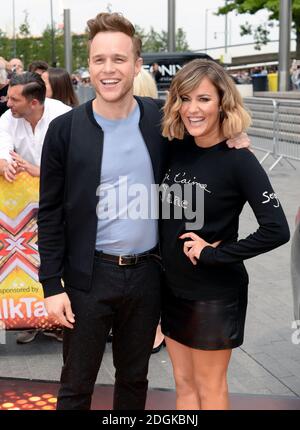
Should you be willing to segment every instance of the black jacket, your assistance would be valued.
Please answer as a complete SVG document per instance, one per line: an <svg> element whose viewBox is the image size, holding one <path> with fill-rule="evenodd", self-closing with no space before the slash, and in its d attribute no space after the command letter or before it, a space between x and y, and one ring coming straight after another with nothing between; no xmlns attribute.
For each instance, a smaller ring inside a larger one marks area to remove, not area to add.
<svg viewBox="0 0 300 430"><path fill-rule="evenodd" d="M39 279L43 286L45 297L64 292L61 282L61 278L68 286L82 290L89 290L91 285L97 226L97 218L96 209L99 199L96 194L97 188L100 184L103 143L103 131L94 118L92 108L92 100L51 121L46 135L41 159L40 200L38 216L38 243L41 262L39 273ZM160 184L162 177L168 146L160 131L161 125L161 113L162 101L136 97L141 113L139 126L151 158L154 173L155 183Z"/></svg>

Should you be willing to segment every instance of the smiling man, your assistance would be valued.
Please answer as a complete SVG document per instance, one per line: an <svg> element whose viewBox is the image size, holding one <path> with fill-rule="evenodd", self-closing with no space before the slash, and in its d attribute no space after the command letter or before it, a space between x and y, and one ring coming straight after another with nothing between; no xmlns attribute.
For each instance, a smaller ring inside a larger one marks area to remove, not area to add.
<svg viewBox="0 0 300 430"><path fill-rule="evenodd" d="M50 122L58 116L70 110L70 107L57 100L45 98L46 94L46 90L44 82L39 75L28 72L13 75L10 81L7 96L8 96L7 105L9 109L0 117L0 173L7 181L12 182L16 179L16 175L21 171L25 171L33 176L39 176L40 172L40 160L44 138Z"/></svg>
<svg viewBox="0 0 300 430"><path fill-rule="evenodd" d="M140 55L141 44L131 23L117 13L101 13L96 18L89 21L89 70L92 83L96 91L96 98L53 121L46 136L42 157L41 172L40 205L38 217L39 235L39 249L41 257L40 280L43 285L48 313L58 319L64 327L64 360L57 409L89 409L95 382L110 329L113 328L113 356L116 373L114 400L114 409L144 409L146 400L148 364L160 315L160 279L161 269L157 253L158 234L156 219L131 219L125 216L105 217L97 215L105 212L105 199L99 198L99 187L111 187L123 198L118 209L119 214L126 214L132 198L125 195L124 176L128 184L141 184L149 190L152 184L161 183L162 167L166 145L160 133L160 103L151 99L133 98L133 81L142 66ZM64 278L64 289L61 282Z"/></svg>
<svg viewBox="0 0 300 430"><path fill-rule="evenodd" d="M132 24L119 13L101 13L88 22L89 34L89 70L92 83L96 91L96 98L53 121L46 136L42 157L41 170L40 205L38 217L39 235L39 250L41 258L40 279L44 289L47 311L64 325L64 362L57 405L57 409L89 409L95 382L103 355L108 334L113 329L113 359L116 368L113 409L144 409L146 400L148 364L160 315L160 284L161 268L157 249L158 239L157 219L133 218L126 216L135 202L133 197L127 191L127 185L140 186L151 192L154 183L160 185L168 146L161 135L161 101L133 96L133 81L143 65L140 57L141 43ZM112 190L119 196L116 216L103 216L105 212L114 213L105 197L105 190Z"/></svg>

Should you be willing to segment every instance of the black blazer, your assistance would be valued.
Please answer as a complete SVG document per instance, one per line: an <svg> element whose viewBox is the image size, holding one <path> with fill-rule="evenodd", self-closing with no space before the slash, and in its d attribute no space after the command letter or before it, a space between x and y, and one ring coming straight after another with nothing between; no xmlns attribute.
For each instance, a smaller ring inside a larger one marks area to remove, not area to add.
<svg viewBox="0 0 300 430"><path fill-rule="evenodd" d="M90 290L95 248L97 222L96 207L99 201L96 191L100 184L103 143L103 131L94 118L92 108L92 100L66 113L53 120L50 125L44 141L41 163L40 192L40 199L38 215L38 243L41 262L39 273L39 279L43 286L45 297L64 292L61 282L61 278L70 287L82 290ZM167 152L168 144L161 134L161 113L162 101L136 97L141 113L139 126L149 152L154 172L155 183L161 183Z"/></svg>

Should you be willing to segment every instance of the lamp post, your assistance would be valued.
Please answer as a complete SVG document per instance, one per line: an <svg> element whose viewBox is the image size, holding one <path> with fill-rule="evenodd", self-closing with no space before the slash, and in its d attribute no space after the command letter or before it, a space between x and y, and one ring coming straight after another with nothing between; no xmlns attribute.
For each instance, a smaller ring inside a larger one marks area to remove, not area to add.
<svg viewBox="0 0 300 430"><path fill-rule="evenodd" d="M70 13L70 9L64 9L64 40L65 56L64 54L65 60L65 67L69 74L73 73L72 72L72 43L71 28Z"/></svg>
<svg viewBox="0 0 300 430"><path fill-rule="evenodd" d="M228 39L228 15L226 12L225 17L225 31L224 29L225 33L224 35L225 43L225 56L227 55ZM225 8L227 5L227 0L225 0Z"/></svg>
<svg viewBox="0 0 300 430"><path fill-rule="evenodd" d="M176 40L175 19L175 0L168 0L168 52L172 52L176 51Z"/></svg>
<svg viewBox="0 0 300 430"><path fill-rule="evenodd" d="M15 16L15 0L12 0L12 9L13 27L13 56L15 59L16 55L16 33Z"/></svg>
<svg viewBox="0 0 300 430"><path fill-rule="evenodd" d="M56 63L55 48L55 34L54 30L53 11L53 7L52 0L50 0L50 5L51 23L51 61L52 67L56 67Z"/></svg>
<svg viewBox="0 0 300 430"><path fill-rule="evenodd" d="M280 26L279 49L279 91L287 91L289 87L289 70L290 48L290 39L291 17L291 0L280 0Z"/></svg>
<svg viewBox="0 0 300 430"><path fill-rule="evenodd" d="M218 9L216 8L206 8L205 11L205 52L207 52L208 48L208 12L210 11Z"/></svg>
<svg viewBox="0 0 300 430"><path fill-rule="evenodd" d="M215 40L217 38L217 34L224 34L224 59L226 63L230 57L228 55L228 37L229 35L229 40L231 45L231 22L228 18L228 14L224 15L225 21L224 31L214 32L214 36ZM208 48L208 11L215 10L219 8L206 8L205 11L205 52L207 52ZM225 0L225 6L227 6L227 0ZM228 28L229 26L230 30L228 32Z"/></svg>
<svg viewBox="0 0 300 430"><path fill-rule="evenodd" d="M205 9L205 52L207 52L207 37L208 21L208 15L207 13L209 9Z"/></svg>

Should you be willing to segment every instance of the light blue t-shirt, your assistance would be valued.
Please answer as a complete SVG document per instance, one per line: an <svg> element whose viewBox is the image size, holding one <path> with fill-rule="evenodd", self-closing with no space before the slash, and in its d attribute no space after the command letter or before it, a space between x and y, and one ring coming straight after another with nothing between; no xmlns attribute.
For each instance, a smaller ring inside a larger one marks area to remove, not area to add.
<svg viewBox="0 0 300 430"><path fill-rule="evenodd" d="M104 136L103 153L101 171L101 184L97 191L99 198L97 209L98 221L96 243L96 250L113 255L121 255L141 253L155 247L158 242L158 234L157 215L157 206L158 202L154 184L155 183L152 165L149 153L139 128L140 111L137 105L127 118L115 120L106 119L94 112L94 117L103 130Z"/></svg>

